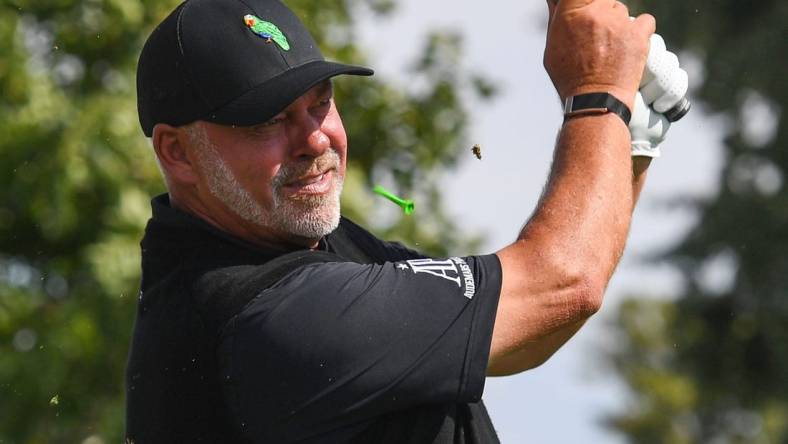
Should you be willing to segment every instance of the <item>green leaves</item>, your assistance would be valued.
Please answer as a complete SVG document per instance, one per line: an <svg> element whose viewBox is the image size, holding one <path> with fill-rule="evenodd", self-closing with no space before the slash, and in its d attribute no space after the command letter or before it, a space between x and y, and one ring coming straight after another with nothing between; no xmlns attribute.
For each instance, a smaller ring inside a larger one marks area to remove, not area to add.
<svg viewBox="0 0 788 444"><path fill-rule="evenodd" d="M613 355L617 368L635 395L635 407L613 417L613 425L636 443L730 442L737 443L784 442L788 439L788 308L788 189L785 182L788 160L784 104L788 102L785 62L773 56L788 50L784 36L788 31L788 10L778 1L750 3L730 1L688 1L638 1L631 9L652 12L658 19L658 30L672 46L677 46L702 60L704 76L695 95L711 112L722 113L730 119L723 155L726 160L717 194L712 200L692 203L701 216L697 225L678 246L660 258L674 264L684 277L685 287L674 302L633 301L621 307L619 325L621 335L629 339ZM645 316L659 319L645 330L638 320ZM686 395L691 402L663 402L670 393L674 401ZM654 378L641 379L642 372L651 373Z"/></svg>
<svg viewBox="0 0 788 444"><path fill-rule="evenodd" d="M10 0L0 7L0 107L0 357L0 442L19 443L87 442L86 438L122 443L124 372L139 283L139 240L150 212L149 197L165 191L150 147L139 128L136 110L135 71L140 49L153 27L180 2L176 0ZM404 91L388 84L385 79L336 79L337 101L350 137L350 171L343 198L343 212L359 222L377 221L376 231L433 254L473 250L479 242L459 234L453 221L442 212L439 172L452 167L469 144L463 143L466 114L457 90L475 85L482 94L489 94L490 87L477 75L459 73L453 65L462 55L461 42L451 35L432 36L414 73L421 78L419 91ZM302 0L288 3L308 24L327 58L364 65L363 46L353 39L353 17L349 13L359 2ZM399 193L415 197L420 210L414 217L394 214L380 219L390 204L373 196L370 185L380 181ZM369 0L364 2L383 16L393 10L393 1Z"/></svg>

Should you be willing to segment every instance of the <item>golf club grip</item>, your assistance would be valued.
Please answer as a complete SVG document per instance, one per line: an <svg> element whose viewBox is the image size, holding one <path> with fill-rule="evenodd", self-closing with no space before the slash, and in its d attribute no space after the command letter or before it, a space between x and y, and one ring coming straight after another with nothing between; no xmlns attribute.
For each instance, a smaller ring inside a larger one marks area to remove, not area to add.
<svg viewBox="0 0 788 444"><path fill-rule="evenodd" d="M685 97L680 100L676 105L666 112L664 114L665 118L672 123L682 119L691 109L691 102Z"/></svg>

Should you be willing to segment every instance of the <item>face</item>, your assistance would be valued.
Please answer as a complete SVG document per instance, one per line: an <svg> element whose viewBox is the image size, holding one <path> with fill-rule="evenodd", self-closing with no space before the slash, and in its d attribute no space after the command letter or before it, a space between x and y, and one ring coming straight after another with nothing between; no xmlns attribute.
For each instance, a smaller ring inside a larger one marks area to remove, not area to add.
<svg viewBox="0 0 788 444"><path fill-rule="evenodd" d="M251 127L231 127L202 122L198 122L187 127L196 161L200 181L197 188L211 218L240 229L242 236L274 243L303 243L302 240L316 240L337 228L340 213L339 200L345 173L347 143L345 131L334 103L330 81L326 81L303 95L282 112L267 122Z"/></svg>

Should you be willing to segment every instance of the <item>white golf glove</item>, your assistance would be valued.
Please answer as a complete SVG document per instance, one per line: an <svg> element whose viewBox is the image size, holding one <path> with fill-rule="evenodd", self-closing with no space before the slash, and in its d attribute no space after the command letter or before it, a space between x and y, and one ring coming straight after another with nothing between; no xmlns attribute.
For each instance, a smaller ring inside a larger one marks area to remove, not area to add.
<svg viewBox="0 0 788 444"><path fill-rule="evenodd" d="M688 73L680 67L678 57L673 53L667 50L663 38L657 34L653 34L650 39L650 48L644 72L640 86L640 90L646 103L660 113L664 113L669 110L685 97L688 91Z"/></svg>
<svg viewBox="0 0 788 444"><path fill-rule="evenodd" d="M670 122L662 114L655 111L647 105L641 92L638 92L635 98L634 107L629 125L631 137L632 156L645 156L655 158L660 156L659 144L663 142L670 127Z"/></svg>
<svg viewBox="0 0 788 444"><path fill-rule="evenodd" d="M632 117L629 126L632 139L632 156L638 156L659 157L661 153L658 147L665 139L670 123L662 114L671 109L686 96L688 89L688 77L687 72L680 68L678 58L674 53L667 51L663 38L657 34L651 35L649 54L639 90L636 96Z"/></svg>

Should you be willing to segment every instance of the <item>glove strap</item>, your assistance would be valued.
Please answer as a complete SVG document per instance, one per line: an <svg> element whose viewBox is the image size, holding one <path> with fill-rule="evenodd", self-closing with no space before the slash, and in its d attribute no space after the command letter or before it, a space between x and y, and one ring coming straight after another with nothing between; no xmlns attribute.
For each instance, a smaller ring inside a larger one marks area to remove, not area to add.
<svg viewBox="0 0 788 444"><path fill-rule="evenodd" d="M660 148L649 143L643 142L633 142L631 146L631 153L632 157L637 156L655 158L661 157L661 152Z"/></svg>
<svg viewBox="0 0 788 444"><path fill-rule="evenodd" d="M589 93L570 97L566 99L564 113L564 121L577 116L590 115L597 115L609 113L614 113L620 117L628 126L631 119L631 111L625 104L612 95L607 93Z"/></svg>

